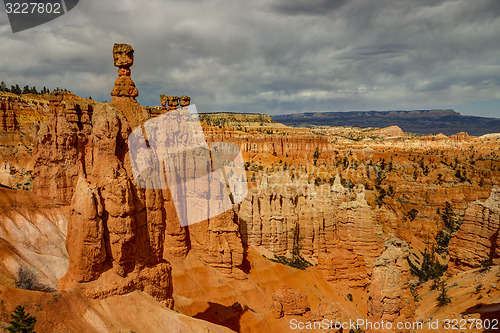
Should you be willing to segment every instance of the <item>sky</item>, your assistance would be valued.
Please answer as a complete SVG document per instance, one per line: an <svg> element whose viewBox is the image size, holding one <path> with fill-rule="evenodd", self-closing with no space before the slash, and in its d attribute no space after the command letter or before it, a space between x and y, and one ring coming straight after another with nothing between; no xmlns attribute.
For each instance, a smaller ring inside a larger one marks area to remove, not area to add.
<svg viewBox="0 0 500 333"><path fill-rule="evenodd" d="M135 61L131 76L141 93L137 100L143 105L160 105L160 95L190 95L199 112L229 111L266 113L271 115L304 112L365 110L402 110L451 108L465 115L500 117L500 0L239 0L150 0L146 2L133 0L82 0L72 11L50 22L22 32L12 33L4 5L0 4L0 80L7 83L52 88L65 88L82 97L90 96L99 101L108 101L118 70L113 66L112 49L114 43L128 43L135 49Z"/></svg>

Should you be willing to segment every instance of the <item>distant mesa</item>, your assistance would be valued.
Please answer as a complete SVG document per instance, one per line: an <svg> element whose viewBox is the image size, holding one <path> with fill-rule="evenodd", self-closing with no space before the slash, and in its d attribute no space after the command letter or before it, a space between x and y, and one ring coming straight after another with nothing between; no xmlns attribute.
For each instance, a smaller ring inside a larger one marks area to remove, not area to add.
<svg viewBox="0 0 500 333"><path fill-rule="evenodd" d="M377 127L381 128L393 126L398 126L402 131L407 132L426 135L442 133L446 135L451 135L466 131L469 135L478 136L490 133L500 132L500 118L493 118L470 116L465 116L451 109L435 109L433 110L393 111L359 111L337 112L311 112L272 116L273 120L289 126L299 126L303 127L314 126L346 126L369 127Z"/></svg>

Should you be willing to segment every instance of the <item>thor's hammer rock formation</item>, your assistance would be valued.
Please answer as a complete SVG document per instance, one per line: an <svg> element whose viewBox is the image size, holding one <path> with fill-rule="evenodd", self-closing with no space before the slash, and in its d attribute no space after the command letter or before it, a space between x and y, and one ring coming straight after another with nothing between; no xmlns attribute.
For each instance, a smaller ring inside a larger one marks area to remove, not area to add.
<svg viewBox="0 0 500 333"><path fill-rule="evenodd" d="M168 307L173 307L171 267L166 258L182 258L192 251L211 266L228 275L242 276L239 267L243 260L243 249L233 210L186 228L180 226L171 194L169 189L143 189L135 183L127 139L132 131L151 118L150 112L135 100L138 93L130 76L130 68L133 63L133 48L124 44L115 44L113 51L114 62L120 75L111 93L111 103L76 103L58 92L51 95L49 122L40 125L35 144L35 192L69 208L69 219L66 245L69 255L69 267L67 273L58 281L58 289L76 288L89 298L101 298L141 290L164 302Z"/></svg>

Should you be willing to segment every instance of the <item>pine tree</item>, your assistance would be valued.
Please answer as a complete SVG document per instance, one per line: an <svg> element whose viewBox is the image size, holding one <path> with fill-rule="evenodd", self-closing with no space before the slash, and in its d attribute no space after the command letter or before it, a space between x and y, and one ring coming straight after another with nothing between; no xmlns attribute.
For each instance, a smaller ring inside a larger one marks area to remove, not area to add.
<svg viewBox="0 0 500 333"><path fill-rule="evenodd" d="M10 92L15 94L19 95L23 92L22 91L19 85L19 84L14 85L16 86L12 85L10 91Z"/></svg>
<svg viewBox="0 0 500 333"><path fill-rule="evenodd" d="M429 280L434 279L443 275L446 270L447 265L441 265L436 255L436 250L434 246L430 247L428 240L423 255L422 266L419 268L415 266L411 269L413 274L419 277L420 282L423 283Z"/></svg>
<svg viewBox="0 0 500 333"><path fill-rule="evenodd" d="M36 323L36 317L28 315L30 314L25 312L24 306L18 305L14 311L11 315L12 321L9 322L10 326L7 328L8 332L13 333L37 333L33 330Z"/></svg>
<svg viewBox="0 0 500 333"><path fill-rule="evenodd" d="M447 289L445 284L442 280L440 283L440 293L437 299L438 303L439 306L443 306L451 303L451 299L448 295L447 293Z"/></svg>
<svg viewBox="0 0 500 333"><path fill-rule="evenodd" d="M316 149L314 153L313 154L313 163L316 167L317 161L318 159L321 154L320 150L319 152L319 147L316 147Z"/></svg>
<svg viewBox="0 0 500 333"><path fill-rule="evenodd" d="M453 215L454 215L453 210L451 204L447 201L446 200L444 209L441 215L440 215L442 220L443 220L445 227L449 229L454 230L454 226Z"/></svg>
<svg viewBox="0 0 500 333"><path fill-rule="evenodd" d="M5 82L3 81L1 81L0 86L0 91L8 91L8 89Z"/></svg>

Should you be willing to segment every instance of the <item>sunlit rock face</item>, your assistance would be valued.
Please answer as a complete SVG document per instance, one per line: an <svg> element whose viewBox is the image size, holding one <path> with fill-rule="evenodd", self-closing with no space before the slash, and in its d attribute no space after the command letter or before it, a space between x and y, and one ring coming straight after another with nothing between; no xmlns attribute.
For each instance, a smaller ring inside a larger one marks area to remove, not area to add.
<svg viewBox="0 0 500 333"><path fill-rule="evenodd" d="M18 124L15 117L14 108L14 102L15 98L8 96L0 96L0 131L14 131L18 128Z"/></svg>
<svg viewBox="0 0 500 333"><path fill-rule="evenodd" d="M479 267L489 261L494 265L500 264L500 241L499 237L500 223L500 187L494 187L488 199L484 201L479 200L470 204L466 210L462 225L458 231L452 237L449 244L450 261L448 269L448 272L453 274L473 268Z"/></svg>
<svg viewBox="0 0 500 333"><path fill-rule="evenodd" d="M374 321L389 321L393 323L400 322L408 322L414 317L415 311L414 300L409 288L410 275L410 271L407 259L409 254L408 245L404 242L398 239L392 239L384 242L385 250L380 257L376 259L373 269L372 277L372 281L369 292L368 307L368 317Z"/></svg>

